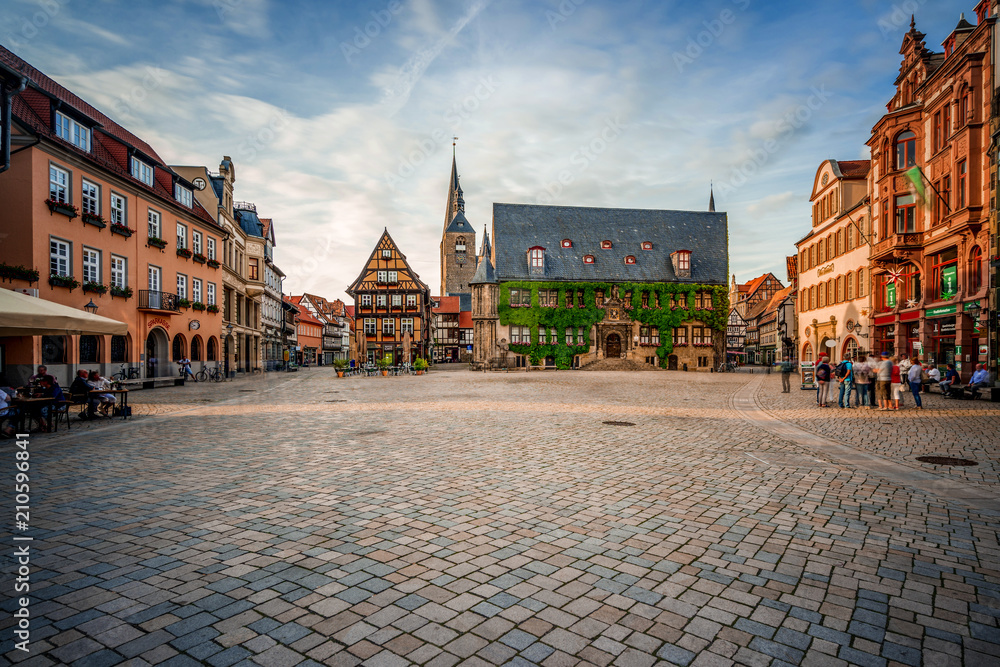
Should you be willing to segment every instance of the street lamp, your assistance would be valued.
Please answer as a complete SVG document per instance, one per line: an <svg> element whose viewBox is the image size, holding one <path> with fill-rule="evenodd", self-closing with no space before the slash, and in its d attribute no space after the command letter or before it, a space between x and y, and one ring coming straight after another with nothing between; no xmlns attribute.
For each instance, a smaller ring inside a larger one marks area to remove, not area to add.
<svg viewBox="0 0 1000 667"><path fill-rule="evenodd" d="M84 308L87 312L95 316L98 309L98 307L93 301L91 297L88 304L85 305Z"/></svg>
<svg viewBox="0 0 1000 667"><path fill-rule="evenodd" d="M978 325L980 315L982 311L982 307L978 301L974 302L966 308L966 312L969 314L972 319L974 325Z"/></svg>

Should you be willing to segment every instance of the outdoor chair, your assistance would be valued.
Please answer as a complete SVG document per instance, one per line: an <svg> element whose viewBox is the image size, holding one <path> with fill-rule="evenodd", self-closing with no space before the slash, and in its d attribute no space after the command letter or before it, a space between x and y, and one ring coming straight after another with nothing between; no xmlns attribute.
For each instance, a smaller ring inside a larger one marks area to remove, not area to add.
<svg viewBox="0 0 1000 667"><path fill-rule="evenodd" d="M68 430L71 430L70 419L70 407L75 405L75 401L69 400L64 400L53 405L50 411L52 431L57 432L60 419L64 420Z"/></svg>

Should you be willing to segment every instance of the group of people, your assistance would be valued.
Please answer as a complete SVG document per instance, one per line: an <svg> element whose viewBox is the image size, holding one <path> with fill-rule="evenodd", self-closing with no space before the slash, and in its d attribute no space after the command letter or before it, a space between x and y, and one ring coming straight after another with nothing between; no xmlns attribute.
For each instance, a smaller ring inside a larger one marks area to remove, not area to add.
<svg viewBox="0 0 1000 667"><path fill-rule="evenodd" d="M93 370L89 371L81 369L77 371L77 375L70 387L70 394L74 396L87 396L88 408L86 414L88 418L94 418L99 414L104 417L109 417L110 410L114 407L116 400L114 395L109 393L89 393L91 392L112 390L113 386L110 380L100 375L99 371Z"/></svg>
<svg viewBox="0 0 1000 667"><path fill-rule="evenodd" d="M904 408L904 397L907 391L913 395L916 409L922 409L921 393L926 392L931 384L939 385L944 396L952 397L962 384L954 363L948 363L943 379L937 367L922 363L918 356L910 357L905 353L895 356L883 351L878 359L865 355L848 356L835 366L830 364L828 356L822 355L815 371L817 385L817 402L820 408L827 408L832 401L831 390L835 381L839 384L838 407L843 408L867 407L884 411ZM973 399L977 398L982 388L989 385L989 376L983 364L979 364L967 387ZM855 400L852 407L851 398L852 392Z"/></svg>
<svg viewBox="0 0 1000 667"><path fill-rule="evenodd" d="M13 417L16 413L13 400L19 395L51 399L51 402L41 406L32 412L42 430L48 430L53 409L57 409L60 402L87 402L87 410L84 414L85 418L109 417L116 402L115 396L110 393L95 393L101 391L110 392L114 388L112 382L97 371L79 370L68 391L72 398L68 397L54 376L50 375L46 366L39 365L35 374L30 377L26 386L18 388L9 386L5 378L0 381L0 417ZM3 435L10 437L12 429L9 419L3 422Z"/></svg>

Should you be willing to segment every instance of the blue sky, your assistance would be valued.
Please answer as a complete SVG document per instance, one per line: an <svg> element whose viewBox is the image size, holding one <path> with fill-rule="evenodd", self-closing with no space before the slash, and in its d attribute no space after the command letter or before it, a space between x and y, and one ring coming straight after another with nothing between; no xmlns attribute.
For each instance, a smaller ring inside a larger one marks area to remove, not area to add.
<svg viewBox="0 0 1000 667"><path fill-rule="evenodd" d="M900 64L899 47L913 12L930 48L936 50L963 13L974 22L974 3L934 0L810 2L727 0L664 2L576 0L379 0L371 2L272 2L268 0L178 0L170 3L68 0L5 0L0 19L0 42L147 140L171 164L216 166L223 155L231 155L237 168L237 199L252 201L277 224L276 261L288 275L287 292L309 291L337 299L353 279L386 226L423 280L439 292L438 252L454 135L458 137L458 162L470 221L480 230L490 223L493 202L704 210L714 180L717 209L729 212L731 271L742 281L771 270L784 281L784 259L809 228L809 191L821 160L864 158L871 128L884 111Z"/></svg>

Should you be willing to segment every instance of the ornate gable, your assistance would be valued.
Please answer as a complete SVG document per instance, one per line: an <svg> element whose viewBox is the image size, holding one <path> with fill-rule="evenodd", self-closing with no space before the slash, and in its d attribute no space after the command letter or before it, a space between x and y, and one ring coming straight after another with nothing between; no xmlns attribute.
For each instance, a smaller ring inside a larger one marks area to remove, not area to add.
<svg viewBox="0 0 1000 667"><path fill-rule="evenodd" d="M429 288L423 283L409 265L404 254L398 248L386 229L376 245L359 276L348 288L347 293L353 295L359 291L391 290L396 291L429 292ZM380 276L383 272L387 274L381 281ZM393 277L394 281L390 280L389 276Z"/></svg>

